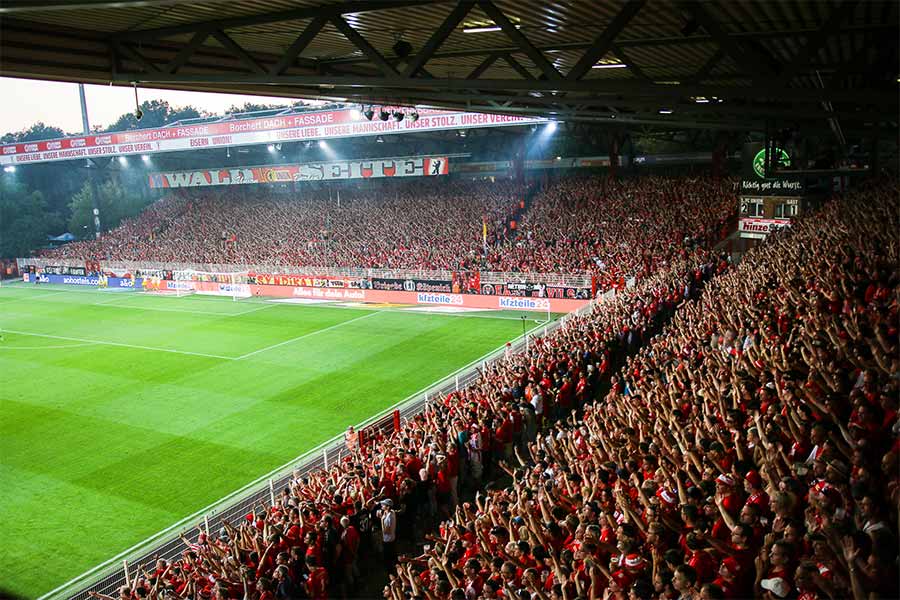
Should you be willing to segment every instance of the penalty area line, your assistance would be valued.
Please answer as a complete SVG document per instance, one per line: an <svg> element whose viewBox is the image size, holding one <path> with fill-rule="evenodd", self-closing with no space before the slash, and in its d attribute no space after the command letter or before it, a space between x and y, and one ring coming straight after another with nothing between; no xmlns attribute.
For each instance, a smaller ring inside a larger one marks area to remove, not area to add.
<svg viewBox="0 0 900 600"><path fill-rule="evenodd" d="M286 340L276 344L253 351L237 357L235 360L241 360L303 339L338 328L351 323L379 314L380 311L376 311L335 324L325 328L316 330L291 339Z"/></svg>
<svg viewBox="0 0 900 600"><path fill-rule="evenodd" d="M99 340L44 334L14 330L10 329L4 329L5 333L68 341L88 343L111 346L178 354L233 361L238 359L233 357L163 348Z"/></svg>

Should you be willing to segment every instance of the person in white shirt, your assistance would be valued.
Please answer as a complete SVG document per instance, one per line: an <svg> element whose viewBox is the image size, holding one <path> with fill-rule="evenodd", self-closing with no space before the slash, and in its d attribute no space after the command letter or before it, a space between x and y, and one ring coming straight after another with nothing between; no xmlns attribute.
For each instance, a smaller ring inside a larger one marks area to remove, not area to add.
<svg viewBox="0 0 900 600"><path fill-rule="evenodd" d="M383 553L386 566L388 570L392 569L396 561L396 538L397 516L393 509L393 501L390 499L385 499L381 501L382 509L378 511L378 515L381 520L383 544Z"/></svg>
<svg viewBox="0 0 900 600"><path fill-rule="evenodd" d="M543 422L542 417L544 409L542 393L541 395L539 388L535 390L531 398L531 404L534 409L535 417L538 431L542 429Z"/></svg>

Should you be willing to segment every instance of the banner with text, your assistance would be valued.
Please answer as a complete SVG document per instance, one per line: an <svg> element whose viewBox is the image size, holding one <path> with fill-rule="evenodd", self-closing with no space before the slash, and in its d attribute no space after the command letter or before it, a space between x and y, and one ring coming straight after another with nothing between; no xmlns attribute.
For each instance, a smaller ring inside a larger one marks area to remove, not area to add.
<svg viewBox="0 0 900 600"><path fill-rule="evenodd" d="M429 280L397 279L371 278L371 286L372 290L393 291L420 292L433 292L450 293L452 289L451 281Z"/></svg>
<svg viewBox="0 0 900 600"><path fill-rule="evenodd" d="M135 154L150 154L208 148L277 143L416 132L535 124L545 122L544 118L420 109L417 121L367 120L356 110L348 108L252 119L235 120L108 133L5 145L0 147L0 165L9 165Z"/></svg>
<svg viewBox="0 0 900 600"><path fill-rule="evenodd" d="M83 286L88 286L102 288L112 288L129 290L140 289L142 284L142 279L110 277L104 275L96 276L72 275L61 275L41 273L35 276L33 280L36 283L44 283Z"/></svg>
<svg viewBox="0 0 900 600"><path fill-rule="evenodd" d="M74 275L85 276L87 273L86 268L82 266L65 266L47 265L41 268L42 273L58 275Z"/></svg>
<svg viewBox="0 0 900 600"><path fill-rule="evenodd" d="M520 297L551 298L586 299L591 299L591 289L568 286L550 286L537 282L511 282L507 283L485 283L481 285L481 294L486 295L515 296Z"/></svg>
<svg viewBox="0 0 900 600"><path fill-rule="evenodd" d="M154 173L149 175L149 188L171 188L280 183L397 177L414 177L448 175L448 157L401 157L385 159L373 159L237 168L227 168L187 171Z"/></svg>
<svg viewBox="0 0 900 600"><path fill-rule="evenodd" d="M337 277L333 276L329 277L283 274L258 274L250 274L248 278L249 283L265 285L310 287L315 288L347 288L358 289L366 287L366 280L343 277Z"/></svg>
<svg viewBox="0 0 900 600"><path fill-rule="evenodd" d="M764 239L769 234L787 227L791 227L791 221L787 219L742 218L739 218L738 230L741 237L747 238Z"/></svg>
<svg viewBox="0 0 900 600"><path fill-rule="evenodd" d="M766 178L766 163L767 157L764 144L756 142L744 143L742 154L742 174L740 186L740 194L765 195L779 195L802 196L805 192L804 182L800 175L788 173L778 173ZM778 147L770 149L769 163L780 169L791 167L791 158L785 150Z"/></svg>

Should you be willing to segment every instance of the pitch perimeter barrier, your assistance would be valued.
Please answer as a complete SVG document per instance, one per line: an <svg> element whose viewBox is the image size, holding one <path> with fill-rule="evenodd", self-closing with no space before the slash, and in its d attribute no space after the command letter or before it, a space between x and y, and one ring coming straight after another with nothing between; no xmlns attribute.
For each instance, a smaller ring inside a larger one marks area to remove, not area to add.
<svg viewBox="0 0 900 600"><path fill-rule="evenodd" d="M26 272L22 274L22 280L27 283L41 283L84 286L129 289L141 289L144 284L141 278L132 278L128 277L124 278L99 276L77 275L31 274Z"/></svg>
<svg viewBox="0 0 900 600"><path fill-rule="evenodd" d="M117 597L117 589L125 584L124 563L131 569L158 559L175 560L188 548L179 536L184 536L190 544L197 544L200 532L198 527L208 528L209 536L217 536L223 520L236 524L249 512L254 512L261 504L270 505L272 498L288 485L292 479L301 478L318 469L327 468L341 460L348 451L341 433L226 496L126 550L42 596L38 600L63 599L88 600L92 591ZM578 310L553 321L541 323L509 344L496 349L355 426L356 431L385 432L393 429L393 414L397 411L402 422L422 412L431 399L441 398L474 382L488 366L526 348L529 336L539 333L545 336L563 325L574 316L585 314L597 303L611 297L615 294L609 292L597 300L583 304Z"/></svg>
<svg viewBox="0 0 900 600"><path fill-rule="evenodd" d="M98 265L102 271L120 274L153 271L195 271L211 273L244 273L248 272L278 274L301 274L312 277L360 278L365 279L435 280L452 281L454 272L447 270L411 270L282 265L179 263L116 261L99 261ZM541 283L548 286L591 289L593 280L589 273L572 274L519 272L499 272L481 271L479 280L484 284L499 284L513 282ZM17 258L20 273L30 267L41 268L51 265L56 266L85 267L85 260L65 259Z"/></svg>

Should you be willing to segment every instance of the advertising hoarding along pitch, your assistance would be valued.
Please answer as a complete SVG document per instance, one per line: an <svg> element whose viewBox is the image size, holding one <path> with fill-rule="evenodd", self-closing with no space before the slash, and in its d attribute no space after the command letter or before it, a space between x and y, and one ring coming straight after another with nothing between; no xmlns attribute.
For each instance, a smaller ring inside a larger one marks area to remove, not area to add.
<svg viewBox="0 0 900 600"><path fill-rule="evenodd" d="M226 168L149 174L149 188L170 188L279 183L396 177L410 177L448 175L449 170L448 157L402 157L387 159L373 159L264 166L260 167Z"/></svg>
<svg viewBox="0 0 900 600"><path fill-rule="evenodd" d="M418 109L419 119L414 122L409 120L366 121L356 110L348 108L252 119L234 120L126 131L21 143L0 146L0 165L24 164L134 154L150 154L208 148L277 143L416 132L535 124L545 122L544 118Z"/></svg>

